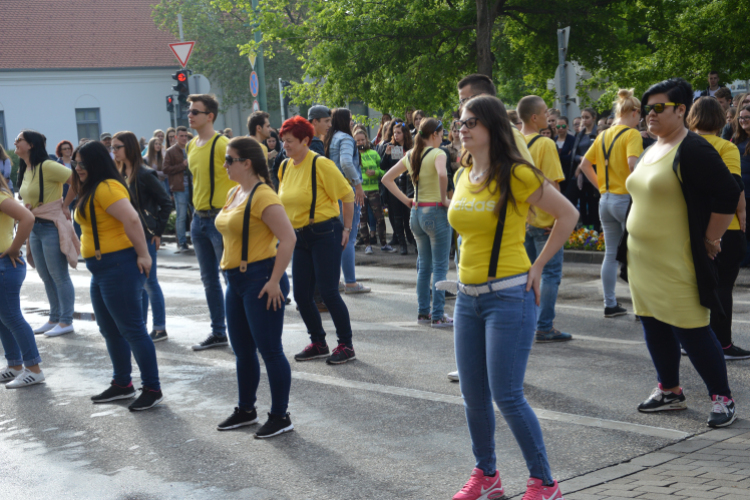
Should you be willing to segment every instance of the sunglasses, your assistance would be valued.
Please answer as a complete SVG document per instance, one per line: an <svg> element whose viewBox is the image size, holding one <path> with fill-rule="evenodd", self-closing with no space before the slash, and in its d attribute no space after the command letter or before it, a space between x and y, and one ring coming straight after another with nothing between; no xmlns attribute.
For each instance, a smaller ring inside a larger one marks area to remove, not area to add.
<svg viewBox="0 0 750 500"><path fill-rule="evenodd" d="M476 127L476 126L479 122L478 118L474 117L470 117L472 118L468 118L465 120L455 120L455 122L454 122L459 130L462 126L466 125L467 129L472 129Z"/></svg>
<svg viewBox="0 0 750 500"><path fill-rule="evenodd" d="M188 109L188 114L195 116L199 115L200 114L208 114L211 112L202 111L195 109L190 109L189 111Z"/></svg>
<svg viewBox="0 0 750 500"><path fill-rule="evenodd" d="M242 158L234 158L230 156L232 155L226 155L225 158L225 162L231 164L235 162L248 160L250 159Z"/></svg>
<svg viewBox="0 0 750 500"><path fill-rule="evenodd" d="M72 160L71 161L71 165L73 169L81 167L80 168L83 170L87 170L87 169L83 162Z"/></svg>
<svg viewBox="0 0 750 500"><path fill-rule="evenodd" d="M555 126L558 128L556 129L566 129L567 127L567 125L563 124L559 124Z"/></svg>
<svg viewBox="0 0 750 500"><path fill-rule="evenodd" d="M657 103L650 105L644 105L643 107L645 116L647 115L653 110L657 114L664 112L667 106L671 106L676 107L680 105L680 103L668 102L666 103Z"/></svg>

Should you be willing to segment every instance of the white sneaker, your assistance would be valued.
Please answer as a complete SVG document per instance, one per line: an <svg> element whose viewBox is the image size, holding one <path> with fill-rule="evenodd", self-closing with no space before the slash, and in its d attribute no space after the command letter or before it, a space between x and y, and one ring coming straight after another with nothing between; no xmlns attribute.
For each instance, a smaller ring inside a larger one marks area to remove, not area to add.
<svg viewBox="0 0 750 500"><path fill-rule="evenodd" d="M51 330L57 326L57 323L50 323L48 322L43 325L33 330L34 335L42 334L46 332Z"/></svg>
<svg viewBox="0 0 750 500"><path fill-rule="evenodd" d="M7 383L15 379L22 371L15 370L10 367L6 367L0 371L0 383Z"/></svg>
<svg viewBox="0 0 750 500"><path fill-rule="evenodd" d="M45 336L52 337L58 336L74 332L74 328L72 324L62 328L59 324L52 329L44 333Z"/></svg>
<svg viewBox="0 0 750 500"><path fill-rule="evenodd" d="M373 253L372 246L367 246L365 250L365 254L368 255L374 254Z"/></svg>
<svg viewBox="0 0 750 500"><path fill-rule="evenodd" d="M449 372L448 375L447 374L449 380L454 381L459 381L459 375L458 371L453 371L455 372Z"/></svg>
<svg viewBox="0 0 750 500"><path fill-rule="evenodd" d="M43 382L45 379L43 372L37 374L32 372L25 367L22 372L12 381L5 385L7 389L15 389L37 384Z"/></svg>

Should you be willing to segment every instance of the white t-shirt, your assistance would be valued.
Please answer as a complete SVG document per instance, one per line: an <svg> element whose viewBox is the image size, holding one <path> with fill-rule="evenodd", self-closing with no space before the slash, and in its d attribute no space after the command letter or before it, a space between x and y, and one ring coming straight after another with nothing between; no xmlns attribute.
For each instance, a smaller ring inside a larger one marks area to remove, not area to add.
<svg viewBox="0 0 750 500"><path fill-rule="evenodd" d="M558 149L560 149L564 146L565 140L566 139L559 139L559 137L556 141L556 142Z"/></svg>

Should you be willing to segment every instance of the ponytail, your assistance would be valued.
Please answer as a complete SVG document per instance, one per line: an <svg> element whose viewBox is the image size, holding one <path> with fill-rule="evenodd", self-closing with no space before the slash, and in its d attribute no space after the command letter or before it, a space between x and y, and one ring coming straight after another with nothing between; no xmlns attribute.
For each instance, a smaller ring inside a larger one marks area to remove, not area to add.
<svg viewBox="0 0 750 500"><path fill-rule="evenodd" d="M420 122L419 130L415 137L415 144L410 156L411 172L412 181L415 185L418 181L422 163L422 156L424 151L427 147L427 142L433 134L443 129L442 122L434 118L423 118Z"/></svg>

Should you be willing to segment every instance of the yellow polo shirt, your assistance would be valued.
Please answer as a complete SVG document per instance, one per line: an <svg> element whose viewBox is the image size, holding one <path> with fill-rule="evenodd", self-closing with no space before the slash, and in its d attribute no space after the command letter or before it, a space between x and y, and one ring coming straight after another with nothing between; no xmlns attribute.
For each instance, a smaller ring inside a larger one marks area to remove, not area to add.
<svg viewBox="0 0 750 500"><path fill-rule="evenodd" d="M529 151L533 159L533 164L542 171L547 180L551 182L558 182L565 179L556 145L552 139L544 137L539 137L529 149ZM538 208L534 208L534 211L529 213L528 223L532 226L539 228L548 228L554 225L555 219L549 214ZM537 133L525 136L525 140L527 144L535 137L539 136Z"/></svg>
<svg viewBox="0 0 750 500"><path fill-rule="evenodd" d="M221 208L229 190L238 184L230 180L224 167L226 151L229 140L226 136L217 133L202 146L197 146L196 142L197 138L192 140L187 146L188 158L188 166L193 178L193 203L196 210L204 211ZM212 145L217 135L219 135L214 152L214 196L210 201L210 154Z"/></svg>

